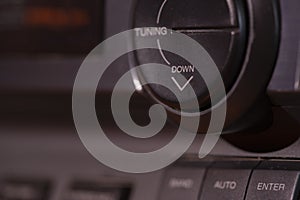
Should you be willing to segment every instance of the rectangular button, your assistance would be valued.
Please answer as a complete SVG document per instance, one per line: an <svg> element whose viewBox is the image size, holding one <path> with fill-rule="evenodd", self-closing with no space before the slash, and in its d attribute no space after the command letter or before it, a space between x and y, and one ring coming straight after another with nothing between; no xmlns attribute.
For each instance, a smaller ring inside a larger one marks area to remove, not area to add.
<svg viewBox="0 0 300 200"><path fill-rule="evenodd" d="M130 190L129 186L112 185L108 183L86 182L74 182L64 196L64 200L85 200L89 199L98 200L128 200L130 194Z"/></svg>
<svg viewBox="0 0 300 200"><path fill-rule="evenodd" d="M175 167L177 168L172 168L168 170L167 171L163 181L162 190L162 192L160 198L162 200L181 200L185 199L192 200L197 200L204 176L205 172L205 169L200 167L201 168L195 167Z"/></svg>
<svg viewBox="0 0 300 200"><path fill-rule="evenodd" d="M297 166L286 163L267 162L262 164L258 169L254 170L250 181L246 200L272 200L277 199L292 200L296 199L298 194L295 194L298 180L299 173L297 169L299 170L299 162Z"/></svg>
<svg viewBox="0 0 300 200"><path fill-rule="evenodd" d="M166 3L161 17L160 23L172 28L206 28L231 27L237 25L237 15L235 2L231 0L190 0L186 1L178 0L171 0Z"/></svg>
<svg viewBox="0 0 300 200"><path fill-rule="evenodd" d="M247 186L251 173L252 169L257 165L257 162L253 162L229 162L217 163L208 170L205 180L203 184L203 188L200 200L206 200L210 199L217 200L227 200L240 199L244 199L246 192Z"/></svg>
<svg viewBox="0 0 300 200"><path fill-rule="evenodd" d="M31 181L23 180L13 179L11 180L4 181L4 182L1 188L0 195L0 199L11 200L44 200L48 199L50 184L46 181Z"/></svg>

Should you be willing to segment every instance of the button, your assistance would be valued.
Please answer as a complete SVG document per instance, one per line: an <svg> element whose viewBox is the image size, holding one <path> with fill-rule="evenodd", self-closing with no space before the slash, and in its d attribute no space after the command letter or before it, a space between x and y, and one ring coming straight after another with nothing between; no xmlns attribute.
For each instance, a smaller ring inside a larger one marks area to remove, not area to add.
<svg viewBox="0 0 300 200"><path fill-rule="evenodd" d="M249 180L252 169L254 167L257 165L257 162L252 162L240 163L219 163L214 166L210 169L209 169L207 173L206 178L203 184L203 188L200 200L206 200L210 199L217 200L227 200L240 199L244 199L246 192L247 185Z"/></svg>
<svg viewBox="0 0 300 200"><path fill-rule="evenodd" d="M253 173L250 181L248 190L246 200L272 200L277 199L292 200L298 198L298 194L295 194L298 180L299 172L294 170L299 169L299 162L298 166L294 165L295 166L284 163L268 162L269 163L264 163L257 169Z"/></svg>
<svg viewBox="0 0 300 200"><path fill-rule="evenodd" d="M4 182L1 188L0 197L0 199L11 200L46 200L48 196L50 187L49 188L49 183L45 181L33 181L21 180L15 179L17 180L8 180Z"/></svg>
<svg viewBox="0 0 300 200"><path fill-rule="evenodd" d="M223 79L226 91L230 91L240 72L246 48L247 40L246 13L243 1L229 0L190 0L186 1L178 0L161 0L158 4L157 0L139 0L136 5L132 24L135 29L137 37L150 37L158 35L164 37L168 37L167 28L190 36L202 45L219 68L221 74ZM197 66L193 66L177 56L162 50L164 41L157 39L158 50L138 51L133 62L137 65L148 63L158 63L170 66L170 75L160 74L152 69L145 70L139 75L141 79L152 82L158 82L162 79L172 80L173 86L172 91L177 91L181 92L180 101L186 105L185 112L198 112L191 103L194 99L193 93L189 91L185 93L186 86L190 84L197 96L201 108L208 108L211 104L208 89L201 75L195 70ZM147 91L156 97L159 101L176 109L180 109L177 97L168 89L161 85L153 84L149 87L145 87ZM187 81L180 79L179 74L184 75ZM210 77L210 80L216 80L216 77ZM189 53L189 48L183 50ZM213 83L208 83L212 86L217 85ZM225 97L220 95L219 100ZM219 90L214 88L212 90Z"/></svg>
<svg viewBox="0 0 300 200"><path fill-rule="evenodd" d="M181 167L177 167L179 168L172 168L168 170L167 171L163 181L162 190L162 192L160 198L162 200L181 200L185 199L192 200L197 200L202 183L203 178L205 173L205 169L201 168Z"/></svg>
<svg viewBox="0 0 300 200"><path fill-rule="evenodd" d="M165 4L164 8L162 9L161 18L160 24L168 27L175 28L198 28L202 27L206 28L211 27L227 27L237 25L236 18L235 10L235 6L232 0L227 1L225 0L190 0L186 1L178 0L168 0Z"/></svg>
<svg viewBox="0 0 300 200"><path fill-rule="evenodd" d="M130 187L128 186L111 185L108 183L85 182L76 182L71 185L71 186L70 190L65 194L64 199L67 200L85 200L89 199L98 200L127 200L129 199L130 191Z"/></svg>
<svg viewBox="0 0 300 200"><path fill-rule="evenodd" d="M229 90L235 81L236 78L240 71L240 64L243 54L242 50L244 45L238 32L232 31L227 31L210 32L184 32L189 36L201 44L210 55L221 72L226 89ZM170 72L168 77L163 76L154 72L152 68L149 68L142 71L141 75L145 81L156 81L157 79L166 78L171 79L172 77L177 81L179 75L184 75L187 81L192 77L193 78L190 83L198 97L201 106L206 106L209 102L209 95L208 90L202 76L198 72L195 67L182 58L168 52L150 49L138 51L136 56L139 64L150 63L158 63L170 66ZM150 85L150 87L157 96L164 101L173 103L177 102L177 98L171 91L160 85ZM182 95L181 100L187 102L194 98L193 96ZM158 46L159 47L163 48L164 44L164 40L161 40ZM174 84L174 90L178 89L176 84ZM184 83L179 83L180 86L184 86Z"/></svg>
<svg viewBox="0 0 300 200"><path fill-rule="evenodd" d="M143 27L160 26L165 26L173 29L206 28L228 27L237 26L236 8L235 4L233 0L190 0L186 1L178 0L162 0L158 2L157 0L141 0L137 2L135 19L135 26Z"/></svg>
<svg viewBox="0 0 300 200"><path fill-rule="evenodd" d="M234 46L238 41L239 34L234 32L226 31L220 31L218 32L205 32L199 33L195 32L187 33L185 34L187 35L195 40L201 44L211 56L221 71L223 69ZM142 50L137 55L138 60L142 63L147 63L156 62L164 64L168 64L164 59L163 55L161 55L160 51L148 50ZM179 57L167 52L164 52L166 58L171 66L183 66L188 64L184 60L179 58ZM180 73L189 72L189 70L185 70L181 69L180 71L176 70L171 70ZM163 48L164 44L163 40L156 46Z"/></svg>

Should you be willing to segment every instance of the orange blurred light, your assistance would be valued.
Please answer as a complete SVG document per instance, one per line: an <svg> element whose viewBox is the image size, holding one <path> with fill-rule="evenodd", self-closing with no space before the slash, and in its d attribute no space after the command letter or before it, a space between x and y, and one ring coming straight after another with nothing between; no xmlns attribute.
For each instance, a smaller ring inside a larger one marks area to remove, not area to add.
<svg viewBox="0 0 300 200"><path fill-rule="evenodd" d="M89 25L91 20L89 15L88 15L87 11L77 8L72 8L66 9L51 7L31 7L26 9L24 18L25 24L26 25L31 26L35 26L53 28L60 28L67 27L65 28L74 27L80 27Z"/></svg>

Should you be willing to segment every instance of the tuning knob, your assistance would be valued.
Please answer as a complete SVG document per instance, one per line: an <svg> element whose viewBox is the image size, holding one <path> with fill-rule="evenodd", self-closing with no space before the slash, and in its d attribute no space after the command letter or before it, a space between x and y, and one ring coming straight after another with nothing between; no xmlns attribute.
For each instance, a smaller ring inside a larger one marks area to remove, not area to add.
<svg viewBox="0 0 300 200"><path fill-rule="evenodd" d="M227 93L227 116L225 126L227 132L235 132L251 127L256 121L260 121L260 116L250 119L244 116L251 115L251 110L258 110L253 107L263 107L262 112L269 110L269 106L265 104L265 91L273 70L279 44L279 32L280 28L278 7L276 1L270 0L209 0L191 0L187 1L177 0L140 0L135 2L132 25L141 37L147 37L153 34L164 34L167 29L186 34L198 42L208 52L220 71ZM163 43L157 39L157 50L147 49L137 52L133 59L135 64L160 63L170 67L169 74L162 77L144 69L139 75L140 79L172 79L174 88L182 92L187 84L191 85L197 96L201 111L190 108L179 115L177 111L180 107L175 96L171 91L160 85L151 85L145 88L145 92L168 108L168 110L175 121L179 121L184 113L191 113L200 112L202 122L199 126L199 133L206 129L212 107L208 90L201 76L189 62L179 56L162 50ZM176 78L177 73L185 76L187 82L179 82ZM184 95L181 99L187 103L195 96ZM236 126L244 117L250 122L243 122ZM223 100L225 96L220 96L219 101Z"/></svg>

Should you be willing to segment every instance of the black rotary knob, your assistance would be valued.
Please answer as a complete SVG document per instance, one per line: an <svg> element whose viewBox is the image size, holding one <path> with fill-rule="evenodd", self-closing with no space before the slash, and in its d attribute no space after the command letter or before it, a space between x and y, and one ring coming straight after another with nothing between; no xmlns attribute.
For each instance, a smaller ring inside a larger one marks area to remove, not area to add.
<svg viewBox="0 0 300 200"><path fill-rule="evenodd" d="M227 91L229 91L234 83L240 71L245 51L247 39L247 31L245 11L245 7L241 1L237 0L190 0L186 1L178 0L164 0L159 3L155 0L139 0L136 4L133 20L133 25L136 30L138 35L142 37L147 37L156 32L162 33L167 29L171 29L186 34L195 40L204 47L216 64L222 76ZM169 77L162 77L174 80L174 89L184 90L185 83L178 82L176 79L176 74L180 74L184 75L193 88L198 98L201 107L208 106L210 101L208 90L201 76L192 65L182 58L169 52L161 50L164 44L158 40L157 42L158 50L147 50L139 51L136 55L136 60L139 64L150 63L160 63L170 66L170 70ZM156 97L167 104L177 107L176 98L173 93L162 86L152 84L149 88ZM148 71L143 71L141 75L146 80L149 78L153 79L155 75ZM185 96L180 99L187 101L191 100L192 96Z"/></svg>
<svg viewBox="0 0 300 200"><path fill-rule="evenodd" d="M280 14L278 0L187 0L136 0L132 20L132 27L136 28L136 32L139 37L146 37L156 34L164 35L167 29L183 33L191 37L204 47L217 66L223 79L227 94L226 101L221 101L224 98L220 95L220 104L227 105L225 128L226 133L233 133L252 128L264 120L270 110L270 105L267 100L266 90L275 65L280 39ZM211 106L208 90L201 76L190 63L177 55L161 50L164 44L158 39L157 43L158 49L146 49L135 53L134 60L135 64L156 63L168 65L171 69L167 75L154 74L145 69L137 77L145 80L166 79L172 79L179 74L184 75L196 93L201 109L201 121L198 132L205 132L210 120L211 110L219 108ZM179 106L177 100L171 91L160 85L149 85L143 89L154 99L166 107L172 119L179 123L181 117L193 118L195 112L199 112L190 108L178 114ZM175 80L173 89L183 90L186 84ZM194 96L185 95L181 100L188 104Z"/></svg>

